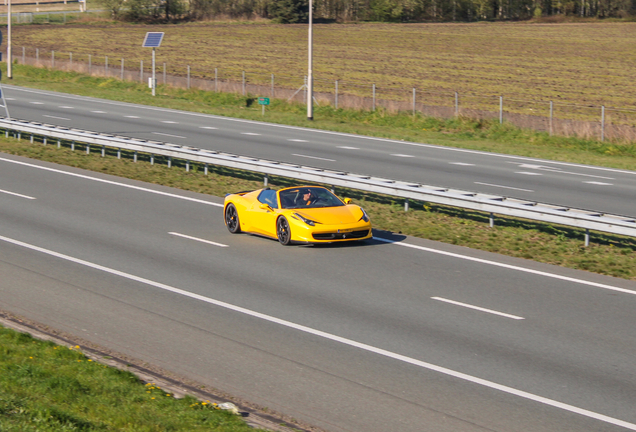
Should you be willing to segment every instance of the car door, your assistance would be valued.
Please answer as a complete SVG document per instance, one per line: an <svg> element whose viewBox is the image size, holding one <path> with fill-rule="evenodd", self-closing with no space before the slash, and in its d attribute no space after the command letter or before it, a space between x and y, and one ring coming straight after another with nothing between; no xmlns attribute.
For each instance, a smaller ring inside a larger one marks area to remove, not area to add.
<svg viewBox="0 0 636 432"><path fill-rule="evenodd" d="M255 233L272 237L276 237L276 219L278 215L278 204L275 190L265 189L259 194L257 199L252 205L252 206L246 209L248 219L252 222L252 231Z"/></svg>

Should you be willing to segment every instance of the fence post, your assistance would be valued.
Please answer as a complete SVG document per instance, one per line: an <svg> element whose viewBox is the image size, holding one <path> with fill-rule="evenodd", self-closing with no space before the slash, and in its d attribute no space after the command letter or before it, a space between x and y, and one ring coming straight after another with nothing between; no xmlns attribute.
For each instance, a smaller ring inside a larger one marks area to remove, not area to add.
<svg viewBox="0 0 636 432"><path fill-rule="evenodd" d="M218 68L215 68L215 80L214 82L215 92L218 92Z"/></svg>
<svg viewBox="0 0 636 432"><path fill-rule="evenodd" d="M72 52L69 52L69 63L72 67ZM23 54L24 56L24 53Z"/></svg>
<svg viewBox="0 0 636 432"><path fill-rule="evenodd" d="M503 122L503 96L500 96L500 106L499 119L501 125Z"/></svg>
<svg viewBox="0 0 636 432"><path fill-rule="evenodd" d="M245 72L243 69L242 74L242 93L244 97L246 94L246 83Z"/></svg>
<svg viewBox="0 0 636 432"><path fill-rule="evenodd" d="M51 51L51 67L54 68L55 64L55 52L53 51Z"/></svg>
<svg viewBox="0 0 636 432"><path fill-rule="evenodd" d="M337 111L338 107L338 90L339 80L336 80L335 83L335 108Z"/></svg>
<svg viewBox="0 0 636 432"><path fill-rule="evenodd" d="M25 47L22 47L22 63L24 66L25 62Z"/></svg>
<svg viewBox="0 0 636 432"><path fill-rule="evenodd" d="M604 141L604 137L605 121L605 106L602 106L601 126L601 141Z"/></svg>
<svg viewBox="0 0 636 432"><path fill-rule="evenodd" d="M271 97L274 98L274 86L275 78L273 72L271 75Z"/></svg>
<svg viewBox="0 0 636 432"><path fill-rule="evenodd" d="M373 111L375 111L376 107L376 86L374 82L372 90L373 94Z"/></svg>
<svg viewBox="0 0 636 432"><path fill-rule="evenodd" d="M589 229L586 229L585 234L584 240L585 242L585 247L588 247L589 245L590 236Z"/></svg>
<svg viewBox="0 0 636 432"><path fill-rule="evenodd" d="M552 136L553 132L553 101L550 101L550 109L549 128L549 135Z"/></svg>
<svg viewBox="0 0 636 432"><path fill-rule="evenodd" d="M187 67L187 89L190 89L190 73L191 69L189 64Z"/></svg>
<svg viewBox="0 0 636 432"><path fill-rule="evenodd" d="M458 92L455 92L455 115L456 117L459 116L459 99Z"/></svg>
<svg viewBox="0 0 636 432"><path fill-rule="evenodd" d="M412 106L413 115L415 115L416 103L416 88L413 88Z"/></svg>

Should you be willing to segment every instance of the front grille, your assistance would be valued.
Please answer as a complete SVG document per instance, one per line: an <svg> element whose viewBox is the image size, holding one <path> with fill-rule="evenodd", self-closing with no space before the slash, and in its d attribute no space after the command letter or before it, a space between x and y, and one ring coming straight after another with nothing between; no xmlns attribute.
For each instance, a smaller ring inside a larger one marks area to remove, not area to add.
<svg viewBox="0 0 636 432"><path fill-rule="evenodd" d="M348 232L340 233L314 233L312 237L316 240L332 240L353 239L357 239L366 237L369 233L369 230L361 230L357 231Z"/></svg>

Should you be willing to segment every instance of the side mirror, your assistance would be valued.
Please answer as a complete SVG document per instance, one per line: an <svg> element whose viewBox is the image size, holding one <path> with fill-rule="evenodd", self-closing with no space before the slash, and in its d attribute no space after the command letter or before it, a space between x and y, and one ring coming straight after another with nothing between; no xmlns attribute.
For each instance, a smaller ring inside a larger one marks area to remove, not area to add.
<svg viewBox="0 0 636 432"><path fill-rule="evenodd" d="M353 201L349 198L344 198L344 200L343 200L345 204L349 204Z"/></svg>
<svg viewBox="0 0 636 432"><path fill-rule="evenodd" d="M260 205L260 209L266 210L269 211L273 211L272 207L269 204L263 203Z"/></svg>

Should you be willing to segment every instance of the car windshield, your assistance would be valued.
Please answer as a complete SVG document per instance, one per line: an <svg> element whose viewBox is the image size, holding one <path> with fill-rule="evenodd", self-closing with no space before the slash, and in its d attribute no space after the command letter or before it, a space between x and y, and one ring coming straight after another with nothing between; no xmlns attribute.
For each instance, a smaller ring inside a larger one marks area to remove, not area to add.
<svg viewBox="0 0 636 432"><path fill-rule="evenodd" d="M345 204L336 196L327 189L316 187L301 187L280 191L279 194L281 204L281 208L285 209L304 208L318 208L344 206Z"/></svg>

